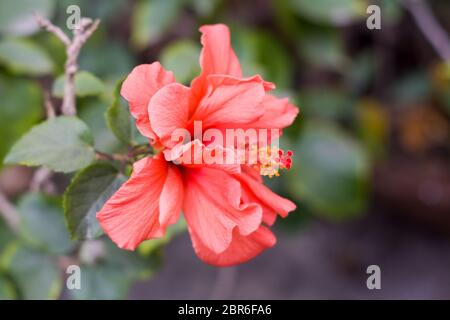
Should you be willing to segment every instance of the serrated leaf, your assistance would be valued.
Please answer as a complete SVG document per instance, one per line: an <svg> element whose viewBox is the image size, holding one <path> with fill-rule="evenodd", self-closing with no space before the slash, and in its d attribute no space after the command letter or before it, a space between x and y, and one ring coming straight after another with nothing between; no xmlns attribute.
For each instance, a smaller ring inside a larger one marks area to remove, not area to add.
<svg viewBox="0 0 450 320"><path fill-rule="evenodd" d="M5 159L5 163L12 164L19 164L29 166L38 166L42 165L59 172L72 172L84 167L91 163L95 157L95 153L92 145L93 143L91 134L86 124L76 117L62 116L50 119L42 123L35 126L18 141L13 147Z"/></svg>
<svg viewBox="0 0 450 320"><path fill-rule="evenodd" d="M105 87L102 81L94 75L86 71L81 71L76 73L75 78L75 94L79 97L94 96L102 94L104 91ZM62 98L64 95L64 90L65 80L63 74L57 78L53 84L52 92L53 96Z"/></svg>
<svg viewBox="0 0 450 320"><path fill-rule="evenodd" d="M200 71L198 60L200 53L200 47L195 42L188 40L180 40L172 43L165 47L161 54L161 61L165 69L172 71L178 82L183 83L187 83L193 79Z"/></svg>
<svg viewBox="0 0 450 320"><path fill-rule="evenodd" d="M121 80L117 85L114 91L114 99L112 104L108 108L105 114L106 122L108 126L116 137L121 141L127 144L131 143L132 136L132 132L131 119L130 114L126 107L121 103L120 90L122 84Z"/></svg>
<svg viewBox="0 0 450 320"><path fill-rule="evenodd" d="M7 271L18 287L20 296L24 299L57 299L61 291L62 285L58 268L49 256L41 252L28 248L17 243L9 246L2 257L2 267Z"/></svg>
<svg viewBox="0 0 450 320"><path fill-rule="evenodd" d="M30 75L34 76L39 75L44 75L52 72L54 67L53 63L46 52L33 42L25 39L8 39L0 42L0 63L6 66L11 71L16 73Z"/></svg>
<svg viewBox="0 0 450 320"><path fill-rule="evenodd" d="M95 163L79 172L74 178L64 194L64 209L67 225L73 238L82 239L91 239L97 237L102 234L102 230L96 218L96 213L102 208L104 204L120 187L126 178L120 177L118 171L113 165L106 163Z"/></svg>
<svg viewBox="0 0 450 320"><path fill-rule="evenodd" d="M63 211L60 199L42 194L38 193L31 193L23 197L18 204L18 209L20 220L20 234L26 242L35 247L50 253L61 254L66 253L72 248L74 244L70 239L69 234L65 226Z"/></svg>
<svg viewBox="0 0 450 320"><path fill-rule="evenodd" d="M306 124L297 145L293 165L293 171L287 176L291 191L296 198L310 208L316 214L335 220L351 217L362 213L367 203L368 183L370 168L369 159L363 148L351 137L335 126L329 123L314 121Z"/></svg>
<svg viewBox="0 0 450 320"><path fill-rule="evenodd" d="M132 30L131 41L137 48L141 49L156 42L167 32L169 28L177 18L180 12L183 1L177 0L154 0L150 1L146 0L141 0L136 5L133 11L132 22Z"/></svg>

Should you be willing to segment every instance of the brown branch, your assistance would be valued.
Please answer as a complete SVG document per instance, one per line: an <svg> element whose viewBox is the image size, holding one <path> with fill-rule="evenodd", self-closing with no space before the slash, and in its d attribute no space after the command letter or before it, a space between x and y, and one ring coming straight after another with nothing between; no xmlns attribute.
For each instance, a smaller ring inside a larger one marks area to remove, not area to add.
<svg viewBox="0 0 450 320"><path fill-rule="evenodd" d="M54 25L48 20L36 13L34 13L35 18L39 26L49 32L54 34L55 36L59 38L61 42L62 42L67 46L69 46L71 42L68 36L58 27Z"/></svg>
<svg viewBox="0 0 450 320"><path fill-rule="evenodd" d="M78 70L78 57L81 49L86 42L92 35L97 28L100 22L98 19L94 21L89 18L81 18L79 27L73 31L73 38L71 39L59 28L53 24L48 20L37 14L34 14L39 25L44 29L52 33L65 44L67 57L65 65L65 80L63 101L61 109L62 114L67 115L76 115L75 75Z"/></svg>
<svg viewBox="0 0 450 320"><path fill-rule="evenodd" d="M13 231L18 231L19 223L19 216L17 211L15 207L0 190L0 215L3 216L4 220Z"/></svg>
<svg viewBox="0 0 450 320"><path fill-rule="evenodd" d="M50 94L49 93L47 90L44 90L44 104L47 118L52 118L56 116L55 106L53 105Z"/></svg>
<svg viewBox="0 0 450 320"><path fill-rule="evenodd" d="M404 0L400 2L411 14L419 28L441 58L446 62L450 62L450 40L444 28L440 25L426 1L420 0Z"/></svg>
<svg viewBox="0 0 450 320"><path fill-rule="evenodd" d="M88 18L82 18L80 22L80 27L74 30L74 36L69 46L66 47L67 60L65 66L65 82L63 102L61 110L64 115L76 115L75 83L75 75L78 70L78 58L81 48L97 28L100 22L98 19L94 21Z"/></svg>

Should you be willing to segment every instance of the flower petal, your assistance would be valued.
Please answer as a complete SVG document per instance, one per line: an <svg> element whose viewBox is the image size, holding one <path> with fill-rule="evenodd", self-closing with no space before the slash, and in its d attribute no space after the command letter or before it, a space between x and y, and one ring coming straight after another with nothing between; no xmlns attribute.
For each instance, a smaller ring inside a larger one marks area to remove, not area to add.
<svg viewBox="0 0 450 320"><path fill-rule="evenodd" d="M179 144L170 149L166 149L164 153L166 161L172 161L180 165L191 168L199 168L201 167L221 169L232 174L237 174L241 172L241 166L237 161L235 152L233 150L224 148L220 145L211 146L206 146L197 139L185 144Z"/></svg>
<svg viewBox="0 0 450 320"><path fill-rule="evenodd" d="M269 94L266 94L263 101L262 100L261 106L264 110L263 116L250 125L254 128L277 128L281 129L289 126L292 124L299 112L299 109L293 105L289 103L288 98L281 99Z"/></svg>
<svg viewBox="0 0 450 320"><path fill-rule="evenodd" d="M141 134L153 140L155 139L155 135L150 125L148 111L148 107L151 97L160 89L166 85L175 82L172 72L165 71L159 62L155 62L151 64L145 64L137 66L133 70L128 76L124 82L121 89L121 94L129 103L131 113L136 120L137 127Z"/></svg>
<svg viewBox="0 0 450 320"><path fill-rule="evenodd" d="M242 79L223 75L221 76L211 76L207 78L208 86L208 93L200 102L191 120L199 120L203 121L202 125L204 129L213 127L218 128L222 127L231 128L235 127L240 124L247 124L255 121L262 116L264 111L259 105L263 100L265 93L264 85L259 76Z"/></svg>
<svg viewBox="0 0 450 320"><path fill-rule="evenodd" d="M273 192L261 182L256 180L253 176L253 173L246 173L253 169L242 166L243 172L235 177L241 182L242 187L245 191L247 193L251 194L258 199L260 203L269 208L283 217L287 217L288 213L296 209L296 205L291 201L280 196Z"/></svg>
<svg viewBox="0 0 450 320"><path fill-rule="evenodd" d="M171 143L174 144L179 141L171 141L171 134L177 129L184 129L187 125L189 114L189 103L190 89L187 87L177 83L173 83L166 86L159 90L152 98L148 106L150 121L153 129L164 145L170 146Z"/></svg>
<svg viewBox="0 0 450 320"><path fill-rule="evenodd" d="M202 242L193 230L190 227L189 230L194 249L199 258L206 263L216 266L225 267L243 263L255 257L265 250L275 245L276 239L272 232L268 228L261 226L254 232L246 236L241 235L237 230L234 229L232 241L228 248L223 252L218 254L212 251L206 246Z"/></svg>
<svg viewBox="0 0 450 320"><path fill-rule="evenodd" d="M181 193L170 193L173 204L169 206L163 206L163 215L160 216L160 201L166 201L167 197L166 190L172 188L179 191L181 179L177 179L175 173L168 173L173 170L179 170L176 168L170 168L168 164L162 157L157 156L153 158L149 157L142 159L135 163L133 173L129 179L107 202L101 210L97 214L97 218L102 228L115 243L120 247L125 249L134 250L141 242L145 240L162 236L168 224L174 222L181 208ZM161 193L163 193L163 200L160 200Z"/></svg>
<svg viewBox="0 0 450 320"><path fill-rule="evenodd" d="M200 63L202 70L202 72L200 76L193 80L191 86L196 97L202 97L207 88L206 80L208 75L215 74L229 75L237 77L241 77L242 73L239 61L231 46L230 35L229 29L226 25L220 24L214 25L205 25L200 28L200 32L202 33L201 42L203 46L200 56Z"/></svg>
<svg viewBox="0 0 450 320"><path fill-rule="evenodd" d="M220 253L226 250L229 246L232 239L233 229L238 228L240 234L247 235L257 230L260 225L262 217L261 206L251 203L241 203L241 188L239 182L230 175L221 170L205 168L201 169L185 169L185 181L186 185L183 209L188 225L195 233L203 244L205 246L215 253Z"/></svg>

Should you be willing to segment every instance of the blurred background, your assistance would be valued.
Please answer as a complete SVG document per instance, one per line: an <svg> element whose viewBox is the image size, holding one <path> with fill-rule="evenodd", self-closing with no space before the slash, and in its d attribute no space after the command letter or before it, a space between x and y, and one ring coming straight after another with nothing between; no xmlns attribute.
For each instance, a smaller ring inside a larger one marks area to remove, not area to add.
<svg viewBox="0 0 450 320"><path fill-rule="evenodd" d="M57 103L62 92L59 77L64 73L65 47L51 34L39 31L31 12L38 12L65 30L66 8L73 4L79 5L83 16L101 19L100 27L82 50L79 61L83 74L77 82L78 116L88 124L94 135L96 149L106 152L118 152L125 147L107 128L104 113L114 99L114 88L136 65L160 60L165 68L173 71L178 81L187 84L199 73L199 25L211 23L226 23L232 29L232 42L246 75L260 74L277 85L276 95L288 96L302 110L294 125L286 131L281 143L294 150L294 169L268 182L273 190L294 200L299 208L287 218L278 220L273 229L279 239L276 246L244 265L222 269L207 266L196 258L187 234L180 228L161 240L145 242L135 254L119 250L106 239L82 242L71 240L64 224L61 195L72 176L57 174L53 183L37 193L32 183L34 169L0 165L0 194L17 208L20 218L19 230L13 233L0 218L0 298L9 299L110 299L114 298L161 299L255 299L346 298L359 299L450 298L450 66L446 48L450 31L450 2L442 0L424 1L425 6L415 5L413 1L381 0L129 0L60 0L0 0L0 161L23 134L45 117L44 96L50 91ZM81 264L82 289L69 291L65 287L65 265ZM366 25L367 7L376 3L381 9L381 30L369 30ZM368 290L366 268L373 263L381 268L381 290ZM434 48L432 38L441 35L438 42L442 48Z"/></svg>

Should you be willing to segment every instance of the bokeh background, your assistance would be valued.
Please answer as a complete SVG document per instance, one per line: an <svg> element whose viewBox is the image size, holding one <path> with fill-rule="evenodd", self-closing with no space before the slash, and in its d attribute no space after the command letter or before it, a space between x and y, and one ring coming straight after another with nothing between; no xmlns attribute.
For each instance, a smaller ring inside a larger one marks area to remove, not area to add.
<svg viewBox="0 0 450 320"><path fill-rule="evenodd" d="M187 83L199 73L199 25L222 22L231 26L233 44L246 75L260 74L277 85L276 95L290 97L301 109L300 116L283 137L282 144L294 150L294 168L269 182L271 188L295 201L299 208L274 226L279 244L250 262L233 268L218 269L206 265L196 258L187 233L177 230L160 241L145 242L135 254L118 250L106 239L82 242L71 240L64 225L61 196L72 176L58 174L51 185L36 193L30 185L34 169L0 165L0 191L16 206L20 216L20 231L12 232L0 218L0 298L105 299L118 298L159 299L206 299L393 298L450 298L450 68L422 33L411 13L398 0L129 0L60 0L0 0L0 161L14 142L45 117L44 92L52 92L56 103L62 91L56 80L63 72L65 49L52 34L39 31L31 12L35 10L65 29L66 7L72 4L80 5L82 16L101 19L101 25L82 50L79 62L83 74L78 84L78 115L93 131L97 150L119 153L124 147L109 130L105 122L105 111L113 101L115 84L126 76L135 65L160 60L165 68L174 72L178 82ZM450 1L426 1L435 20L450 34ZM82 290L65 290L65 266L74 263L82 265ZM369 30L366 26L367 8L372 3L381 7L382 30ZM366 268L372 264L380 265L382 275L382 290L368 290Z"/></svg>

